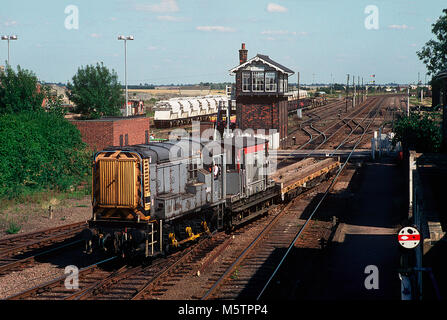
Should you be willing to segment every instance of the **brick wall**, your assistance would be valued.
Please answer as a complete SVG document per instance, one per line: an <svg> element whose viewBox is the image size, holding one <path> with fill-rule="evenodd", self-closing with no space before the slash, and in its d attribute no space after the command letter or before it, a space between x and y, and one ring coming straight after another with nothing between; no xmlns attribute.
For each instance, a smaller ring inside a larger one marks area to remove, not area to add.
<svg viewBox="0 0 447 320"><path fill-rule="evenodd" d="M238 127L243 130L247 129L251 129L255 130L260 129L276 129L280 135L280 139L287 137L288 112L287 107L287 100L279 99L275 97L268 97L264 96L258 97L249 96L243 97L241 96L237 101L237 106L236 110Z"/></svg>
<svg viewBox="0 0 447 320"><path fill-rule="evenodd" d="M146 143L146 130L149 135L149 118L143 117L145 118L137 118L125 119L113 122L113 145L118 146L120 145L120 137L121 135L125 146L126 142L126 134L127 136L127 145L142 144Z"/></svg>
<svg viewBox="0 0 447 320"><path fill-rule="evenodd" d="M81 133L82 139L92 150L101 150L105 147L111 145L113 141L113 122L107 121L76 120L70 122L75 125Z"/></svg>
<svg viewBox="0 0 447 320"><path fill-rule="evenodd" d="M138 144L146 143L150 135L149 118L143 117L131 118L92 120L75 120L71 121L78 129L81 133L83 141L93 150L101 150L108 146L114 146Z"/></svg>

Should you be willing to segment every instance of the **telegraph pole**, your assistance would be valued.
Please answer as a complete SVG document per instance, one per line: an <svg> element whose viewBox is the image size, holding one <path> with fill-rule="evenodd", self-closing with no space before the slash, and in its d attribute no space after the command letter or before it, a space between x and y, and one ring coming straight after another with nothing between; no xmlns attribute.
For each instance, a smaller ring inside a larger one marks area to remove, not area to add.
<svg viewBox="0 0 447 320"><path fill-rule="evenodd" d="M409 105L410 101L409 103L410 97L410 85L409 83L407 90L407 118L409 115L409 109L410 109Z"/></svg>
<svg viewBox="0 0 447 320"><path fill-rule="evenodd" d="M331 94L332 95L333 79L332 81L332 72L331 75L331 92L330 90Z"/></svg>
<svg viewBox="0 0 447 320"><path fill-rule="evenodd" d="M365 93L363 80L363 76L362 78L362 103L364 101Z"/></svg>
<svg viewBox="0 0 447 320"><path fill-rule="evenodd" d="M349 86L349 74L347 74L347 79L346 94L346 113L347 111L348 106L348 102Z"/></svg>
<svg viewBox="0 0 447 320"><path fill-rule="evenodd" d="M357 85L358 91L358 97L359 95L358 100L358 104L362 103L360 101L361 90L360 85L360 76L358 76L358 87Z"/></svg>
<svg viewBox="0 0 447 320"><path fill-rule="evenodd" d="M355 107L356 91L355 80L355 76L353 76L353 105L352 103L353 108Z"/></svg>

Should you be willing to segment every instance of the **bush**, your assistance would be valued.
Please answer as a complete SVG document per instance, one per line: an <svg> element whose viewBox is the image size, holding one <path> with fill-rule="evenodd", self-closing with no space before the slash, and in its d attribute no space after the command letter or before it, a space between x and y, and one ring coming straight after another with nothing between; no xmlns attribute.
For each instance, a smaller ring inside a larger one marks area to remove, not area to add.
<svg viewBox="0 0 447 320"><path fill-rule="evenodd" d="M418 152L439 152L441 147L442 138L440 126L426 114L422 117L416 114L412 113L409 117L405 116L397 120L395 124L394 131L396 134L393 140L394 142L401 141L403 148L406 150L412 149Z"/></svg>
<svg viewBox="0 0 447 320"><path fill-rule="evenodd" d="M86 179L89 174L89 165L90 155L81 139L80 133L75 126L56 113L41 112L25 112L17 114L7 114L0 116L0 154L1 158L0 165L0 197L12 198L24 194L48 189L64 191L71 189Z"/></svg>
<svg viewBox="0 0 447 320"><path fill-rule="evenodd" d="M39 87L38 80L34 73L31 71L17 67L17 73L13 70L11 66L7 65L5 72L0 72L0 114L13 113L27 111L40 111L42 108L42 103L45 97L45 92Z"/></svg>

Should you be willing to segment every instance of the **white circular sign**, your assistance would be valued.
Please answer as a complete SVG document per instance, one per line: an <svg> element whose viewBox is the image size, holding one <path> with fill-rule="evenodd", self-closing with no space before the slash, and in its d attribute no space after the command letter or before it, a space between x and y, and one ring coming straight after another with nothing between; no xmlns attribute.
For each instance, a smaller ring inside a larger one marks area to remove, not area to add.
<svg viewBox="0 0 447 320"><path fill-rule="evenodd" d="M420 242L420 233L416 228L412 227L403 227L398 233L398 240L399 244L408 249L412 249L418 246Z"/></svg>

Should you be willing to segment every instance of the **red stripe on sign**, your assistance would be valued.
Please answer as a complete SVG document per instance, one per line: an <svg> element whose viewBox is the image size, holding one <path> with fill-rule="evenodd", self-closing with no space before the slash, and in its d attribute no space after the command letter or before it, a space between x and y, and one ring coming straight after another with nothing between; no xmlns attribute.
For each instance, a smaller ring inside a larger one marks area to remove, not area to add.
<svg viewBox="0 0 447 320"><path fill-rule="evenodd" d="M420 235L418 234L416 235L398 235L398 241L419 241L420 239Z"/></svg>
<svg viewBox="0 0 447 320"><path fill-rule="evenodd" d="M264 150L264 144L259 144L261 145L256 145L244 148L244 150L245 154L250 153L256 152Z"/></svg>

